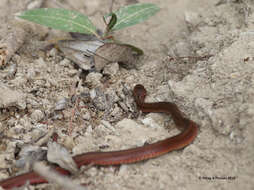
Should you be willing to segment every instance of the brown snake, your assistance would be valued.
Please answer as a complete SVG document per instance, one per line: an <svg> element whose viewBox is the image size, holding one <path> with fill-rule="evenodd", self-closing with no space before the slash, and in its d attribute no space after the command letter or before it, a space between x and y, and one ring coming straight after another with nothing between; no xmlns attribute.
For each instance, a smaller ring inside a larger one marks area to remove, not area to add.
<svg viewBox="0 0 254 190"><path fill-rule="evenodd" d="M167 102L145 103L146 91L142 85L139 84L134 87L133 94L137 106L142 112L147 113L151 112L164 113L171 115L178 129L182 131L181 133L177 135L157 142L152 144L145 145L141 147L133 148L125 150L114 151L104 152L90 152L75 156L73 158L76 163L78 167L89 164L106 166L104 165L114 165L127 164L136 162L156 157L174 150L180 149L188 145L196 138L198 130L198 125L190 119L184 117L178 108L174 103ZM5 189L9 189L23 185L28 181L32 184L44 183L48 181L34 172L30 172L18 176L6 179L0 182L0 186ZM69 175L69 172L59 167L54 168L54 170L61 174L65 175Z"/></svg>

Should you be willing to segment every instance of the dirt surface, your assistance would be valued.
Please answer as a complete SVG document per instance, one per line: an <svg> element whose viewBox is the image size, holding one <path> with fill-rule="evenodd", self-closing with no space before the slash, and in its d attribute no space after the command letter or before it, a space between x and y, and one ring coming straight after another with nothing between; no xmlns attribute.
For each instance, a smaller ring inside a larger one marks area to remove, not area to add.
<svg viewBox="0 0 254 190"><path fill-rule="evenodd" d="M162 8L160 12L146 22L115 33L116 38L142 48L146 54L137 63L136 68L126 69L116 63L109 66L101 73L95 72L84 72L54 48L44 53L34 44L68 35L63 32L53 30L37 25L15 20L13 15L30 7L62 7L77 10L89 16L99 29L104 27L101 16L109 11L111 0L98 1L61 1L61 5L56 1L0 0L0 7L0 67L0 180L25 171L17 166L22 167L22 159L16 161L18 152L28 145L38 145L38 140L53 130L58 134L58 143L63 145L72 155L90 151L109 151L141 146L178 133L169 116L161 114L138 114L131 92L135 84L142 83L148 90L148 101L174 101L187 116L200 125L198 136L194 142L186 148L144 162L116 167L97 167L83 168L81 173L72 178L75 182L86 184L86 189L213 189L220 190L229 189L236 190L240 189L251 190L254 186L254 76L254 2L250 0L184 0L180 1L170 0L149 0ZM55 183L38 185L33 189L60 189ZM114 3L113 10L125 5L138 2L134 0L127 0ZM43 143L39 146L47 147L47 143Z"/></svg>

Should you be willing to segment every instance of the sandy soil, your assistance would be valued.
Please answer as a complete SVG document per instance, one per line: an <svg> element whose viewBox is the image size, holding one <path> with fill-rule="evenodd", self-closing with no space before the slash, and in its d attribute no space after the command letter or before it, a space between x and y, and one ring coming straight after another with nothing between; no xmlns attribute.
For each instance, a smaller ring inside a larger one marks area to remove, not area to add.
<svg viewBox="0 0 254 190"><path fill-rule="evenodd" d="M148 90L148 101L174 101L186 115L200 125L199 135L192 144L185 148L145 162L117 167L100 167L82 168L82 172L73 178L74 182L86 184L86 189L214 189L218 190L229 189L235 190L242 189L249 190L254 189L254 127L254 41L254 13L254 2L250 0L180 0L148 0L161 7L161 11L146 22L115 33L116 38L142 48L145 54L133 69L126 69L115 63L102 74L94 72L83 72L54 48L46 53L39 50L35 43L62 37L68 35L60 31L49 30L48 28L15 20L13 15L29 7L60 7L55 1L45 1L41 6L40 1L18 0L0 0L0 7L0 54L0 135L0 180L24 171L17 168L16 157L19 150L28 145L36 145L39 139L54 129L59 135L58 141L73 155L89 151L105 151L122 149L139 146L156 141L177 133L173 123L168 116L160 114L138 114L131 95L131 90L137 82L143 84ZM110 0L101 1L96 0L92 2L75 0L76 1L62 1L61 6L70 9L75 9L88 15L99 28L103 28L102 16L110 9ZM55 183L39 185L31 189L60 189ZM113 10L136 1L127 0L114 3ZM3 47L8 49L7 55Z"/></svg>

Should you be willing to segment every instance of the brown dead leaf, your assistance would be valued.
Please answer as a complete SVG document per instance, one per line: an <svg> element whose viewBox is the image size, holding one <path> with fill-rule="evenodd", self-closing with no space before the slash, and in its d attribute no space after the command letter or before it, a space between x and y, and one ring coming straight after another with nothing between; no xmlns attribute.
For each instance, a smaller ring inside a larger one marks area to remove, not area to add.
<svg viewBox="0 0 254 190"><path fill-rule="evenodd" d="M94 57L95 67L96 71L100 71L108 64L116 62L121 63L124 67L131 68L135 68L136 57L134 52L132 48L127 45L122 44L110 43L105 43L105 44L99 47L96 51Z"/></svg>

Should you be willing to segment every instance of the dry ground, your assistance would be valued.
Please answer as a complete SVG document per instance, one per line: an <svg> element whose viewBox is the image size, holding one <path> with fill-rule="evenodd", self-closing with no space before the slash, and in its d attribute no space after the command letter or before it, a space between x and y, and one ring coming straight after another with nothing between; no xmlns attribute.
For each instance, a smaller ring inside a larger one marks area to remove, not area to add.
<svg viewBox="0 0 254 190"><path fill-rule="evenodd" d="M112 75L91 73L85 78L73 64L54 49L44 54L31 44L67 35L63 32L51 30L44 27L14 20L13 14L26 9L34 1L14 0L0 0L0 38L2 42L12 35L18 38L12 46L16 47L13 51L18 51L10 59L7 65L2 65L0 72L0 133L2 137L0 141L0 179L4 179L20 171L15 168L14 151L26 144L32 144L54 128L59 136L59 140L72 154L100 150L105 151L123 149L130 147L141 146L146 142L150 143L177 133L169 116L159 114L137 115L130 91L136 83L142 83L148 90L148 101L174 101L188 117L200 124L199 134L195 141L185 149L167 154L158 158L139 163L117 167L92 167L74 178L78 183L87 183L87 189L163 189L210 189L223 190L254 189L254 127L254 41L254 2L250 0L178 0L148 0L161 7L161 11L146 22L115 33L119 40L138 46L144 50L145 55L137 64L137 69L125 69L115 64L112 68L116 72ZM66 8L78 10L91 18L99 28L103 28L102 16L110 9L110 0L79 1L64 1L60 4ZM70 101L61 114L54 111L56 105L70 98L72 94L83 95L79 105L83 107L73 116L76 101ZM127 0L114 3L113 9L135 2L135 0ZM60 189L54 184L36 186L36 189ZM58 7L55 1L45 1L43 6ZM96 97L91 102L84 100L94 93ZM79 84L74 94L73 88L78 80Z"/></svg>

